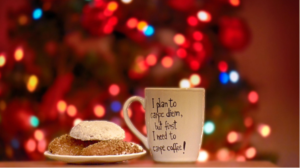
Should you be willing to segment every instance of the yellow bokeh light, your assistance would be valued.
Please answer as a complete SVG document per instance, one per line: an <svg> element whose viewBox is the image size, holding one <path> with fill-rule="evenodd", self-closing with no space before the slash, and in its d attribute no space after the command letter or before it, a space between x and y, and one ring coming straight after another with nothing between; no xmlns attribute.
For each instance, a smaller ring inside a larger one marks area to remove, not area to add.
<svg viewBox="0 0 300 168"><path fill-rule="evenodd" d="M118 6L118 3L114 1L112 1L108 3L107 8L109 11L113 11L117 10Z"/></svg>
<svg viewBox="0 0 300 168"><path fill-rule="evenodd" d="M204 162L208 160L209 156L208 152L204 150L200 150L198 157L197 161L198 160L200 162Z"/></svg>
<svg viewBox="0 0 300 168"><path fill-rule="evenodd" d="M258 127L258 132L264 137L268 137L270 134L271 130L270 126L269 126L265 124L260 124Z"/></svg>
<svg viewBox="0 0 300 168"><path fill-rule="evenodd" d="M189 79L190 83L194 86L196 86L200 84L201 80L200 76L197 74L192 74Z"/></svg>
<svg viewBox="0 0 300 168"><path fill-rule="evenodd" d="M179 84L180 88L190 88L190 83L188 79L182 79Z"/></svg>
<svg viewBox="0 0 300 168"><path fill-rule="evenodd" d="M146 26L148 26L147 22L143 21L139 21L141 22L138 22L137 29L141 31L143 31Z"/></svg>
<svg viewBox="0 0 300 168"><path fill-rule="evenodd" d="M57 109L59 113L64 113L67 107L67 103L65 101L61 100L57 103Z"/></svg>
<svg viewBox="0 0 300 168"><path fill-rule="evenodd" d="M105 114L105 108L101 105L96 105L94 108L94 112L95 116L99 117L103 117Z"/></svg>
<svg viewBox="0 0 300 168"><path fill-rule="evenodd" d="M6 62L6 59L3 53L2 55L1 53L0 58L0 67L3 67L4 66Z"/></svg>
<svg viewBox="0 0 300 168"><path fill-rule="evenodd" d="M24 53L22 48L18 48L15 50L14 57L16 61L21 61L23 59Z"/></svg>
<svg viewBox="0 0 300 168"><path fill-rule="evenodd" d="M33 92L36 88L38 83L38 79L37 76L33 75L31 75L28 80L27 84L27 88L29 92Z"/></svg>

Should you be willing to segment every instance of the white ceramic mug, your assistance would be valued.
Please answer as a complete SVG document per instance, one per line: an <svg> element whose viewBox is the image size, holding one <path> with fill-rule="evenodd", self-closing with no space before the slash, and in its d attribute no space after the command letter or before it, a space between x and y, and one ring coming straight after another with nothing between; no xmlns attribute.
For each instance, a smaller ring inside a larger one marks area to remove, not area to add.
<svg viewBox="0 0 300 168"><path fill-rule="evenodd" d="M127 99L123 106L124 118L127 125L134 134L140 139L147 149L149 149L154 161L161 162L193 162L197 160L202 141L205 105L205 90L202 88L145 88L145 99L138 96L134 96ZM137 130L132 123L128 115L128 108L133 101L139 101L145 110L145 114L147 133L147 138Z"/></svg>

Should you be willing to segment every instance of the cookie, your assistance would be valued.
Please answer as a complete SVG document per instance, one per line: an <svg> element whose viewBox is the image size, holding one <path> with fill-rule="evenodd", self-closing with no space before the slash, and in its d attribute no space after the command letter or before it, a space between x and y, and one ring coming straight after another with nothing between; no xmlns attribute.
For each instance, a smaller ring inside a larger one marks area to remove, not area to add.
<svg viewBox="0 0 300 168"><path fill-rule="evenodd" d="M101 141L97 143L91 145L85 148L81 151L81 155L89 156L94 155L118 155L125 154L138 153L144 151L136 145L132 143L123 141L121 140L109 140L107 141Z"/></svg>
<svg viewBox="0 0 300 168"><path fill-rule="evenodd" d="M123 140L125 137L125 131L119 126L114 123L106 121L82 121L71 129L70 134L70 136L76 139L84 141L99 140L99 141L106 140Z"/></svg>
<svg viewBox="0 0 300 168"><path fill-rule="evenodd" d="M86 141L86 142L79 140L77 140L71 137L67 134L65 134L52 140L48 146L48 150L53 154L64 155L80 155L81 151L86 147L92 144L99 142L100 141Z"/></svg>

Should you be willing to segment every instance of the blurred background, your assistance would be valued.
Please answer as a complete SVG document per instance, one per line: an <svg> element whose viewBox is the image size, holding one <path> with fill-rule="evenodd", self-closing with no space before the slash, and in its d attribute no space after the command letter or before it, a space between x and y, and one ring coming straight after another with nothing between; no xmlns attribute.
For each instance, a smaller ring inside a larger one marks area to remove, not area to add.
<svg viewBox="0 0 300 168"><path fill-rule="evenodd" d="M130 95L143 95L144 87L203 87L207 90L206 101L206 119L204 127L204 140L199 155L198 161L218 160L225 161L268 160L280 166L299 166L299 16L299 1L293 0L288 1L272 0L167 0L163 1L153 0L144 1L130 0L63 0L35 0L31 1L19 0L14 1L2 0L0 6L0 160L45 160L43 153L47 148L47 144L54 138L69 132L70 128L83 120L99 119L112 121L123 127L126 132L125 140L140 143L124 124L121 106ZM139 104L133 104L130 111L131 119L141 132L146 133L144 117L144 111Z"/></svg>

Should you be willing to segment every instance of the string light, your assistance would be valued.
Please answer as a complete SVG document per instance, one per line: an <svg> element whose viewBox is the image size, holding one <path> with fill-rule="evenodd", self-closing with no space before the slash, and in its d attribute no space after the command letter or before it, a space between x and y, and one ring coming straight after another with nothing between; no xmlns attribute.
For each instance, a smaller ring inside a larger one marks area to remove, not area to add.
<svg viewBox="0 0 300 168"><path fill-rule="evenodd" d="M176 51L176 55L177 54L179 58L185 58L187 55L187 53L185 49L184 48L180 48Z"/></svg>
<svg viewBox="0 0 300 168"><path fill-rule="evenodd" d="M32 14L32 16L34 20L40 19L42 16L43 12L41 8L38 8L34 9L34 10Z"/></svg>
<svg viewBox="0 0 300 168"><path fill-rule="evenodd" d="M0 67L3 67L5 65L6 61L5 55L4 54L0 54Z"/></svg>
<svg viewBox="0 0 300 168"><path fill-rule="evenodd" d="M224 61L220 61L218 64L219 71L224 72L226 72L228 69L228 64Z"/></svg>
<svg viewBox="0 0 300 168"><path fill-rule="evenodd" d="M39 125L39 119L35 116L31 116L29 120L31 125L31 126L36 127Z"/></svg>
<svg viewBox="0 0 300 168"><path fill-rule="evenodd" d="M101 104L100 106L99 104L94 107L94 112L95 116L100 118L104 116L105 114L105 109Z"/></svg>
<svg viewBox="0 0 300 168"><path fill-rule="evenodd" d="M74 117L77 113L77 110L75 106L73 105L69 105L67 108L67 113L70 117Z"/></svg>
<svg viewBox="0 0 300 168"><path fill-rule="evenodd" d="M47 145L46 141L45 140L45 139L38 141L38 144L37 149L40 153L44 153L46 149Z"/></svg>
<svg viewBox="0 0 300 168"><path fill-rule="evenodd" d="M232 6L236 6L235 7L240 5L240 0L229 0L229 2Z"/></svg>
<svg viewBox="0 0 300 168"><path fill-rule="evenodd" d="M203 38L203 34L200 32L199 31L195 31L193 34L193 38L197 41L201 41Z"/></svg>
<svg viewBox="0 0 300 168"><path fill-rule="evenodd" d="M190 83L194 86L196 86L200 84L201 80L200 75L196 74L192 74L189 79Z"/></svg>
<svg viewBox="0 0 300 168"><path fill-rule="evenodd" d="M113 96L114 96L118 95L120 91L120 87L118 85L114 84L113 84L111 85L110 85L109 89L109 93Z"/></svg>
<svg viewBox="0 0 300 168"><path fill-rule="evenodd" d="M30 138L25 144L25 149L29 152L33 152L36 148L36 141L35 143L34 139Z"/></svg>
<svg viewBox="0 0 300 168"><path fill-rule="evenodd" d="M157 61L157 57L153 54L149 54L146 58L146 63L150 66L154 66L155 65Z"/></svg>
<svg viewBox="0 0 300 168"><path fill-rule="evenodd" d="M127 24L127 28L128 27L131 29L136 28L138 24L138 20L135 18L132 18L128 19L128 20L126 24Z"/></svg>
<svg viewBox="0 0 300 168"><path fill-rule="evenodd" d="M175 43L175 44L180 45L182 45L185 41L185 37L181 34L178 34L174 35L173 39Z"/></svg>
<svg viewBox="0 0 300 168"><path fill-rule="evenodd" d="M199 154L197 160L197 161L202 162L204 162L208 160L209 156L208 152L206 150L202 150L202 148L199 152Z"/></svg>
<svg viewBox="0 0 300 168"><path fill-rule="evenodd" d="M61 101L58 101L57 105L57 109L59 113L64 113L67 107L67 105L65 101L63 100L59 100Z"/></svg>
<svg viewBox="0 0 300 168"><path fill-rule="evenodd" d="M118 6L118 3L114 1L112 1L108 3L107 8L108 10L112 12L116 10L117 10Z"/></svg>
<svg viewBox="0 0 300 168"><path fill-rule="evenodd" d="M38 141L39 141L43 139L44 139L44 135L43 131L42 131L39 129L38 129L34 131L34 138Z"/></svg>
<svg viewBox="0 0 300 168"><path fill-rule="evenodd" d="M170 68L173 64L173 59L169 56L164 56L166 57L162 58L161 62L162 66L166 68Z"/></svg>
<svg viewBox="0 0 300 168"><path fill-rule="evenodd" d="M249 91L248 98L249 102L254 104L255 102L256 104L259 98L258 93L255 91L251 91L250 93Z"/></svg>
<svg viewBox="0 0 300 168"><path fill-rule="evenodd" d="M198 19L203 22L210 22L211 21L211 17L210 13L206 12L208 11L200 10L197 14Z"/></svg>
<svg viewBox="0 0 300 168"><path fill-rule="evenodd" d="M111 107L112 111L116 113L120 111L122 106L120 102L118 101L114 101L111 103Z"/></svg>
<svg viewBox="0 0 300 168"><path fill-rule="evenodd" d="M179 86L181 88L190 88L191 84L190 86L190 83L188 79L182 79L181 81L180 79Z"/></svg>
<svg viewBox="0 0 300 168"><path fill-rule="evenodd" d="M246 158L251 159L255 157L256 153L256 149L254 147L250 147L246 150L245 154Z"/></svg>
<svg viewBox="0 0 300 168"><path fill-rule="evenodd" d="M233 143L237 142L238 138L238 133L234 131L230 131L227 136L227 140L229 143Z"/></svg>
<svg viewBox="0 0 300 168"><path fill-rule="evenodd" d="M232 83L236 83L239 79L239 75L238 72L234 71L231 71L229 74L229 78Z"/></svg>
<svg viewBox="0 0 300 168"><path fill-rule="evenodd" d="M258 127L257 131L258 129L258 132L262 135L260 136L267 137L270 135L271 131L271 130L270 126L269 126L265 124L260 124Z"/></svg>
<svg viewBox="0 0 300 168"><path fill-rule="evenodd" d="M193 16L189 16L187 19L187 23L191 26L196 26L198 22L197 18Z"/></svg>
<svg viewBox="0 0 300 168"><path fill-rule="evenodd" d="M124 2L122 3L128 4L132 2L132 0L121 0L121 2Z"/></svg>
<svg viewBox="0 0 300 168"><path fill-rule="evenodd" d="M82 122L82 119L78 118L76 118L73 123L73 126L75 126L81 122Z"/></svg>
<svg viewBox="0 0 300 168"><path fill-rule="evenodd" d="M37 76L33 75L31 75L28 80L27 84L27 88L29 92L33 92L36 88L38 83L38 79Z"/></svg>
<svg viewBox="0 0 300 168"><path fill-rule="evenodd" d="M215 126L213 122L211 121L206 121L204 125L204 133L207 134L212 134L214 132L215 128Z"/></svg>
<svg viewBox="0 0 300 168"><path fill-rule="evenodd" d="M148 26L147 22L144 21L140 21L139 23L138 21L137 28L139 31L143 31L146 26Z"/></svg>
<svg viewBox="0 0 300 168"><path fill-rule="evenodd" d="M14 53L14 57L16 61L21 61L23 58L24 54L23 49L19 47L19 48L16 49Z"/></svg>
<svg viewBox="0 0 300 168"><path fill-rule="evenodd" d="M143 32L146 37L147 36L152 36L154 33L155 32L153 26L149 25L147 26L143 29Z"/></svg>
<svg viewBox="0 0 300 168"><path fill-rule="evenodd" d="M223 72L221 74L220 72L219 79L222 84L224 84L228 83L229 79L229 77L227 73Z"/></svg>
<svg viewBox="0 0 300 168"><path fill-rule="evenodd" d="M132 111L129 107L128 110L128 115L130 119L132 116ZM121 118L124 118L123 110L121 110L120 114Z"/></svg>

